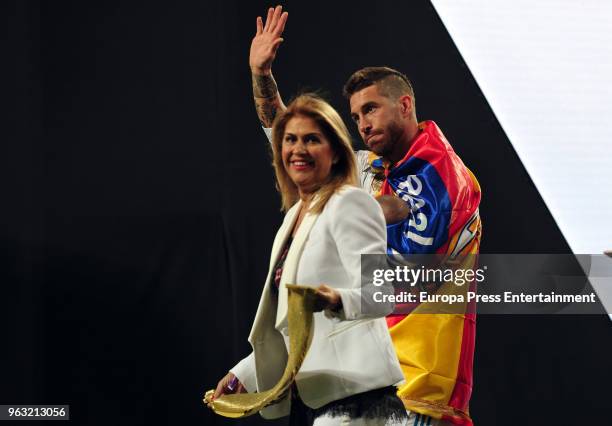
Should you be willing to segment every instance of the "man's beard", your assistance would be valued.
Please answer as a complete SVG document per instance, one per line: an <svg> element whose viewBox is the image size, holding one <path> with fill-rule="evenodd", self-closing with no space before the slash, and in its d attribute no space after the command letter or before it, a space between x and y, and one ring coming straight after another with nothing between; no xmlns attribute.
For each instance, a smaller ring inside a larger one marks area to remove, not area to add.
<svg viewBox="0 0 612 426"><path fill-rule="evenodd" d="M391 121L388 125L385 132L388 137L386 143L381 146L379 152L374 151L378 155L383 157L388 160L393 154L393 150L398 144L404 133L404 129L402 125L396 121Z"/></svg>

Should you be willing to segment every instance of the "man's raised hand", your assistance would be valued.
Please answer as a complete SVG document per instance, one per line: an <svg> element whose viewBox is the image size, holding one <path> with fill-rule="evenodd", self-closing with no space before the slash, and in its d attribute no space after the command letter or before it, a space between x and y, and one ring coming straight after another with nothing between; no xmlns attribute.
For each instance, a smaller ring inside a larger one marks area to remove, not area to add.
<svg viewBox="0 0 612 426"><path fill-rule="evenodd" d="M257 17L257 29L256 34L252 41L250 50L249 63L253 74L262 75L270 75L272 64L275 58L278 47L283 40L281 36L284 30L288 17L288 13L282 11L282 5L275 8L269 8L266 19L264 24L261 17Z"/></svg>

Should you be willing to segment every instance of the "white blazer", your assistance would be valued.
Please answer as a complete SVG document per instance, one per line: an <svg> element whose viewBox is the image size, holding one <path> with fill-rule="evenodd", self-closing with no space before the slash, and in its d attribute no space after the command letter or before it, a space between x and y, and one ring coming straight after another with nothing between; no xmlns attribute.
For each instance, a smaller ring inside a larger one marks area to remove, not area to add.
<svg viewBox="0 0 612 426"><path fill-rule="evenodd" d="M332 196L320 214L306 214L294 238L284 264L278 298L271 291L273 268L291 233L300 210L301 200L288 211L274 241L270 262L270 267L249 339L254 351L231 370L249 392L264 391L273 387L281 377L287 362L288 333L287 326L287 283L316 286L326 284L337 290L341 296L343 308L339 313L319 312L314 314L313 341L296 378L296 383L301 400L310 408L318 408L330 402L355 394L403 382L403 375L384 318L393 308L393 304L373 303L362 306L360 254L386 254L386 227L382 211L378 203L362 189L346 186ZM264 409L261 413L264 418L276 418L289 415L291 399L287 396L279 402ZM389 285L375 289L390 295L393 290Z"/></svg>

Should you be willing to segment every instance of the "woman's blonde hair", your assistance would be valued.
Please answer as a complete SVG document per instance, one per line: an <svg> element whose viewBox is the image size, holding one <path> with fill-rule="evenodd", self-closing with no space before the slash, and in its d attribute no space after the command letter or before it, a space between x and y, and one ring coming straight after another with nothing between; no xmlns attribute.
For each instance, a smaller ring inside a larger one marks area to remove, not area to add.
<svg viewBox="0 0 612 426"><path fill-rule="evenodd" d="M282 210L286 211L298 201L299 197L298 189L289 176L284 166L282 156L282 144L286 126L290 119L297 116L304 116L314 120L330 143L332 150L338 161L332 165L330 176L317 191L318 196L314 204L310 206L309 211L313 213L320 213L331 196L343 185L357 185L357 170L356 161L347 127L335 109L319 96L312 93L306 93L298 96L288 105L287 109L277 116L272 126L272 141L273 165L276 175L277 187L282 197Z"/></svg>

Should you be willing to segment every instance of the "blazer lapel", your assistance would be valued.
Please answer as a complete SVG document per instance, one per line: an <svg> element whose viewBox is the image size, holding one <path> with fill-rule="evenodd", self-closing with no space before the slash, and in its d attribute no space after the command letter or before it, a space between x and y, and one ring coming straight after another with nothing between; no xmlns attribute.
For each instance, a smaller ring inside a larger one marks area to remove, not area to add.
<svg viewBox="0 0 612 426"><path fill-rule="evenodd" d="M275 265L294 227L296 221L298 217L302 202L300 199L294 207L287 212L286 217L278 231L274 240L271 255L269 267L269 275L272 271L272 269Z"/></svg>
<svg viewBox="0 0 612 426"><path fill-rule="evenodd" d="M270 314L270 287L274 267L280 254L284 247L298 217L302 201L300 199L294 207L288 211L284 220L275 237L272 248L268 272L260 301L253 324L248 340L253 343L258 333L259 327L265 322L265 318Z"/></svg>
<svg viewBox="0 0 612 426"><path fill-rule="evenodd" d="M288 296L287 292L286 283L295 284L305 284L295 282L300 259L305 244L308 239L309 234L320 214L315 214L307 213L304 217L294 238L284 264L279 291L277 317L275 325L277 329L283 327L286 321Z"/></svg>

